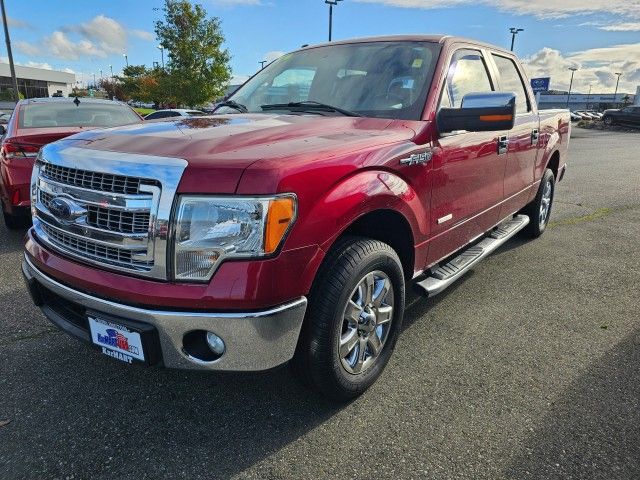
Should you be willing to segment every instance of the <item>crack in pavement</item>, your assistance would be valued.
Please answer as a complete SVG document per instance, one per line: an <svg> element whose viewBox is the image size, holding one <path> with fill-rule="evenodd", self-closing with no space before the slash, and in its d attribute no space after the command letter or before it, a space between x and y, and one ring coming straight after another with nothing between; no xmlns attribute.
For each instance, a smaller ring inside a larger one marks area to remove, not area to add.
<svg viewBox="0 0 640 480"><path fill-rule="evenodd" d="M50 328L41 331L26 335L15 337L7 341L0 342L0 347L12 345L21 341L42 338L47 336L51 334L55 335L56 334L62 334L63 332L56 328Z"/></svg>

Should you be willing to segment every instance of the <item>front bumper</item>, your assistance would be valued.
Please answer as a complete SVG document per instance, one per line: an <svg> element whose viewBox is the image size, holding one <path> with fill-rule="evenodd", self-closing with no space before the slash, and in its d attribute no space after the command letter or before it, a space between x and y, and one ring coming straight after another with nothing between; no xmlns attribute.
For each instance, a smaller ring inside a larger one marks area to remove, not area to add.
<svg viewBox="0 0 640 480"><path fill-rule="evenodd" d="M227 371L257 371L270 369L284 363L293 357L307 305L306 297L302 297L283 305L265 311L242 313L214 313L183 311L154 310L129 306L92 296L59 283L39 270L25 257L22 266L24 276L35 303L52 322L69 333L86 341L90 341L87 312L97 315L103 314L108 318L115 318L122 323L132 322L138 327L142 325L148 330L149 340L145 349L150 348L149 356L151 362L171 368ZM184 335L197 330L210 331L222 338L226 346L225 353L215 361L206 362L193 357L184 350Z"/></svg>

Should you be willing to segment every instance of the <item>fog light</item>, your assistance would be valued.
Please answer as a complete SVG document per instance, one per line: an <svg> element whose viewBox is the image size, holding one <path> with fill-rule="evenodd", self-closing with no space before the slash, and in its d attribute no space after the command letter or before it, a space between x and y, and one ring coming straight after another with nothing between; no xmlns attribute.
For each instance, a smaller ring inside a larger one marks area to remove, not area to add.
<svg viewBox="0 0 640 480"><path fill-rule="evenodd" d="M207 339L207 343L209 347L216 355L221 356L225 351L225 345L222 339L218 336L212 332L207 332L206 339Z"/></svg>

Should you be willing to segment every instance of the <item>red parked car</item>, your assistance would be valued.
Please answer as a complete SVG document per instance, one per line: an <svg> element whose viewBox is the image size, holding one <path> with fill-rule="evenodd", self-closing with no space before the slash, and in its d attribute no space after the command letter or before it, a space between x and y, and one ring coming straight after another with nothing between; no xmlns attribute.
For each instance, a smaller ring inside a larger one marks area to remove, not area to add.
<svg viewBox="0 0 640 480"><path fill-rule="evenodd" d="M30 203L29 186L33 164L41 147L46 144L88 129L118 126L141 122L141 117L126 104L106 100L86 98L38 98L19 101L6 127L0 124L0 135L4 135L0 149L0 198L5 224L10 228L19 228L27 224L30 217Z"/></svg>
<svg viewBox="0 0 640 480"><path fill-rule="evenodd" d="M400 336L407 288L417 288L427 296L437 295L520 230L534 238L546 231L557 182L564 176L570 129L568 110L538 110L525 72L512 52L466 39L437 36L407 36L352 40L304 48L284 56L261 71L219 106L214 116L152 122L100 132L87 132L44 147L33 176L34 226L28 233L23 271L35 303L57 326L95 346L102 353L123 362L202 370L265 370L286 363L308 384L327 396L347 400L365 391L381 374Z"/></svg>

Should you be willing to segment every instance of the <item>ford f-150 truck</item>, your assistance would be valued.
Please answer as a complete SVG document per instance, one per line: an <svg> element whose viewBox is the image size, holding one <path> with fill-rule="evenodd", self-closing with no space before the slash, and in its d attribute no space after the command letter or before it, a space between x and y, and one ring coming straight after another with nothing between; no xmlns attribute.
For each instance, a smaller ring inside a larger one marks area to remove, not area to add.
<svg viewBox="0 0 640 480"><path fill-rule="evenodd" d="M35 303L52 322L109 356L124 362L188 369L250 371L270 369L286 363L308 384L329 397L345 400L363 392L381 375L401 332L406 289L416 289L428 296L436 295L519 231L537 238L548 224L556 184L564 174L570 130L569 111L538 111L524 71L513 53L475 41L445 36L394 36L352 40L307 47L281 57L248 81L208 117L184 118L81 133L44 147L36 160L31 183L33 226L27 236L23 272Z"/></svg>

